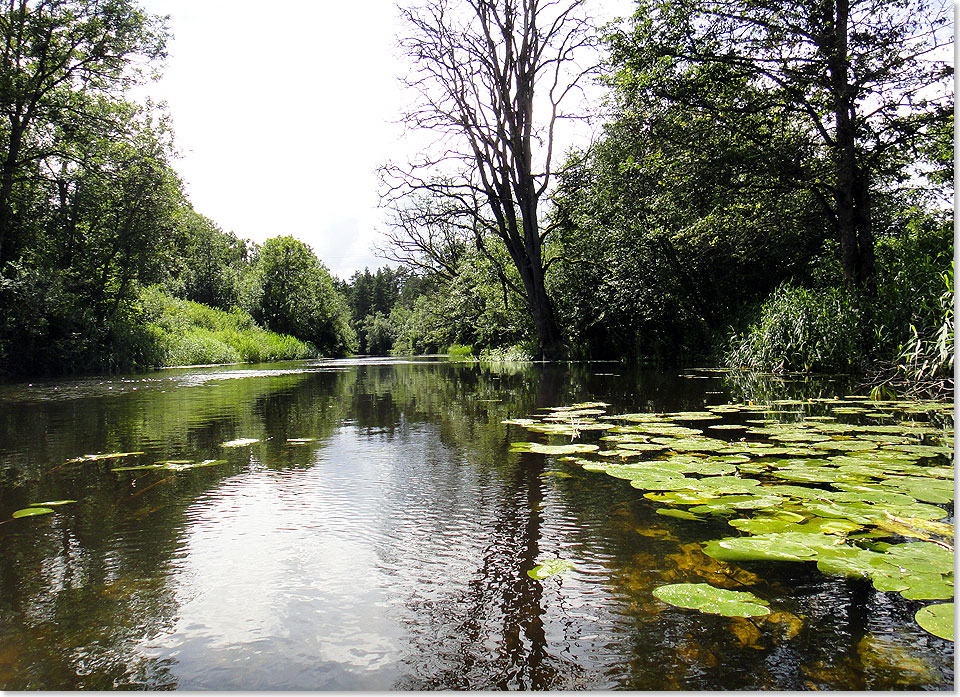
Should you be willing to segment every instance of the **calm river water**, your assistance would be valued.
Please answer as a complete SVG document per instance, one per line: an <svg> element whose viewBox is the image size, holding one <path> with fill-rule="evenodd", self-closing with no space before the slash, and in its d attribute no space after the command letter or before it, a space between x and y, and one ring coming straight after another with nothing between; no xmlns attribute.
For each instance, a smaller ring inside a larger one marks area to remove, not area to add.
<svg viewBox="0 0 960 697"><path fill-rule="evenodd" d="M492 367L427 360L364 360L167 370L144 375L0 386L0 569L0 690L137 689L554 689L953 689L953 643L928 635L912 621L919 604L859 581L824 576L811 564L755 563L743 566L752 590L778 608L777 622L727 618L669 607L650 594L661 583L708 581L725 570L699 551L708 524L666 518L629 483L536 453L507 453L512 441L531 441L531 433L500 421L533 415L539 408L602 399L615 411L678 411L742 398L715 372L636 372L615 364ZM558 557L573 561L573 570L538 581L526 575L539 561ZM195 462L212 459L226 463L182 471L113 469L173 460ZM46 515L10 520L11 513L34 502L77 500ZM67 462L90 453L143 452L113 459ZM227 448L223 442L257 438L257 443ZM715 538L730 534L719 520Z"/></svg>

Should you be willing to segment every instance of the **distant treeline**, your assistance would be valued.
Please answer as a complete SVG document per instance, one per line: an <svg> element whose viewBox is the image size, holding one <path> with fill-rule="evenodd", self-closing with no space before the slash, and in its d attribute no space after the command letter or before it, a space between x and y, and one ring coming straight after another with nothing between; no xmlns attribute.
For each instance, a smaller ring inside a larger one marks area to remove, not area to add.
<svg viewBox="0 0 960 697"><path fill-rule="evenodd" d="M530 279L518 271L517 256L484 222L482 204L467 216L430 195L392 201L396 217L383 256L395 264L336 280L308 246L285 234L259 245L236 237L193 209L171 164L173 139L165 116L155 106L131 102L126 88L147 78L166 49L167 29L132 0L17 0L0 11L0 376L138 369L180 362L210 362L366 354L472 353L500 359L543 356L543 313L550 310L564 358L707 362L754 370L870 373L877 386L940 384L953 373L953 97L945 87L950 70L908 54L917 17L885 0L875 23L850 48L848 82L837 81L836 48L812 30L822 22L814 3L734 3L724 22L707 22L712 6L642 0L633 19L594 37L609 49L601 78L609 87L611 109L600 137L588 147L567 153L541 203L543 292L534 314ZM806 51L808 72L786 69Z"/></svg>

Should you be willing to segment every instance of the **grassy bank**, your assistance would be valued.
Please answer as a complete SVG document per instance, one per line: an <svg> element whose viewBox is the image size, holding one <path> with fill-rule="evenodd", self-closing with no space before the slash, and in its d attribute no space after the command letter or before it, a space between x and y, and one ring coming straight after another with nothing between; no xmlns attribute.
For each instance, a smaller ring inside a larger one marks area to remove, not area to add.
<svg viewBox="0 0 960 697"><path fill-rule="evenodd" d="M316 357L318 352L312 345L289 336L267 331L258 326L249 314L235 308L229 313L202 304L173 297L154 287L143 290L142 299L146 331L153 346L153 363L163 366L292 360Z"/></svg>

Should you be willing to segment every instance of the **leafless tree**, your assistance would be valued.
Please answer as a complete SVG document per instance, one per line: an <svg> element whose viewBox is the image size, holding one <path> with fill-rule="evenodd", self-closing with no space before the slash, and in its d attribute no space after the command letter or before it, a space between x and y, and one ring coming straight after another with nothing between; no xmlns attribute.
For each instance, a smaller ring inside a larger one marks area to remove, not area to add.
<svg viewBox="0 0 960 697"><path fill-rule="evenodd" d="M415 67L405 83L419 95L415 106L404 116L407 126L428 130L436 136L435 147L420 159L402 166L384 166L385 203L396 211L411 210L411 196L432 198L460 233L468 235L482 252L491 236L501 240L522 281L518 286L501 269L501 279L524 298L536 327L540 357L550 359L562 355L562 342L552 302L546 291L545 276L551 262L545 258L545 243L552 228L541 221L541 203L552 181L556 129L560 120L574 116L561 111L594 68L579 61L596 55L589 49L597 36L584 14L584 0L427 0L424 4L401 11L408 33L400 38L400 46ZM394 231L423 252L430 247L418 244L417 232L404 227L417 217L401 216L402 225Z"/></svg>

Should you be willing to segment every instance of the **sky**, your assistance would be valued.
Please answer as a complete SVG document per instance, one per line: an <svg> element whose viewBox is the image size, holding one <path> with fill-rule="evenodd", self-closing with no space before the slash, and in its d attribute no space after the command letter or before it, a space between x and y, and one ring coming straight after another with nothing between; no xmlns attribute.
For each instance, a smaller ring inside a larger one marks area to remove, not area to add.
<svg viewBox="0 0 960 697"><path fill-rule="evenodd" d="M345 279L367 266L372 270L387 263L372 252L385 216L379 208L377 167L389 160L405 161L411 141L396 122L406 103L398 78L402 67L395 45L398 23L394 1L287 0L274 4L250 0L140 0L150 13L170 16L168 27L172 34L162 78L134 93L167 103L180 156L174 163L193 207L223 229L258 242L280 235L291 235L308 244L333 274Z"/></svg>

